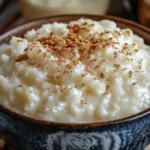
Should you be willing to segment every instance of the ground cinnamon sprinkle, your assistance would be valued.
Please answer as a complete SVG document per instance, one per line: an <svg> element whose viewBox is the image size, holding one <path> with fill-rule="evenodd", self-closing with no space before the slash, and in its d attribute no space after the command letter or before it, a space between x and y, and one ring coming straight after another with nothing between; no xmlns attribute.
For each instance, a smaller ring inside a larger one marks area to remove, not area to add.
<svg viewBox="0 0 150 150"><path fill-rule="evenodd" d="M104 78L104 74L102 72L100 75L100 78L104 79L102 78Z"/></svg>
<svg viewBox="0 0 150 150"><path fill-rule="evenodd" d="M108 40L102 39L93 39L95 38L88 40L90 39L83 39L79 36L77 34L71 33L68 36L62 39L59 38L53 35L51 35L47 38L43 38L38 41L49 49L48 50L48 51L55 55L59 57L64 57L67 53L67 55L74 56L74 50L77 49L78 49L79 55L80 53L80 58L78 59L83 60L84 58L84 61L89 58L89 55L93 53L93 52L97 50L98 52L98 46L101 45L103 47L105 47L110 44L106 43L108 42Z"/></svg>
<svg viewBox="0 0 150 150"><path fill-rule="evenodd" d="M16 62L20 62L28 59L29 58L27 54L22 54L24 55L19 55L17 59L16 58Z"/></svg>
<svg viewBox="0 0 150 150"><path fill-rule="evenodd" d="M48 51L49 51L53 52L51 53L59 57L62 57L66 55L66 53L71 56L74 55L74 50L77 49L78 49L78 51L80 55L80 57L85 59L85 57L87 58L91 52L91 46L93 50L94 49L95 49L97 45L92 43L92 41L87 40L89 39L83 39L85 40L81 39L78 35L71 33L73 34L70 34L66 37L64 39L60 39L55 36L51 36L48 38L44 38L40 40L39 40L41 44L42 44L48 47Z"/></svg>
<svg viewBox="0 0 150 150"><path fill-rule="evenodd" d="M132 71L129 71L128 74L129 74L129 78L133 77L132 76Z"/></svg>
<svg viewBox="0 0 150 150"><path fill-rule="evenodd" d="M90 57L91 55L99 52L101 53L105 52L106 49L107 51L107 47L112 46L112 48L116 48L116 49L113 53L112 58L113 56L114 61L118 61L115 59L118 58L119 60L120 55L125 54L126 59L130 61L128 57L132 55L132 53L128 51L128 43L123 44L121 52L120 50L119 52L116 46L115 47L116 43L118 46L119 42L110 37L111 38L104 38L102 37L106 34L112 33L109 31L105 31L100 34L99 38L95 38L94 36L88 37L82 37L80 33L82 31L83 31L87 32L87 28L91 26L86 23L83 23L83 24L71 26L68 26L69 31L68 35L62 38L59 37L53 34L50 34L49 37L39 39L37 42L38 42L44 46L47 50L47 51L43 53L44 58L49 56L49 54L52 55L59 57L57 63L62 63L63 61L62 60L67 58L70 59L77 57L71 63L69 68L66 64L67 70L63 71L65 73L70 73L72 72L67 69L71 70L72 66L77 66L80 62L86 66L85 68L87 72L93 75L91 69L95 69L95 70L102 67L102 66L107 65L107 61L109 64L109 60L105 60L105 59L101 60L99 64L93 65L97 60L96 56ZM119 71L126 71L126 68L121 68L121 64L119 64L119 61L112 66L115 68L114 73L118 72ZM18 57L16 61L22 61L28 59L28 55L22 55ZM96 78L101 79L105 78L104 77L104 73L100 73L99 77L96 76ZM128 77L130 78L132 77L132 73L130 70L128 73ZM121 33L117 31L114 32L119 35L121 34ZM138 52L136 48L134 52ZM85 75L81 76L84 77ZM104 71L105 73L105 68Z"/></svg>
<svg viewBox="0 0 150 150"><path fill-rule="evenodd" d="M133 84L132 82L132 85L136 85L135 81Z"/></svg>
<svg viewBox="0 0 150 150"><path fill-rule="evenodd" d="M20 85L17 87L22 87L24 85Z"/></svg>
<svg viewBox="0 0 150 150"><path fill-rule="evenodd" d="M83 104L87 104L87 102L83 100L81 100L80 103Z"/></svg>
<svg viewBox="0 0 150 150"><path fill-rule="evenodd" d="M68 26L68 28L70 31L70 32L78 34L79 32L88 30L87 26L88 27L89 26L88 23L84 22L86 23L80 24L81 25L76 24L73 26Z"/></svg>
<svg viewBox="0 0 150 150"><path fill-rule="evenodd" d="M114 67L117 69L115 70L119 70L121 66L118 64L114 64Z"/></svg>
<svg viewBox="0 0 150 150"><path fill-rule="evenodd" d="M106 85L106 91L108 91L110 87L110 85Z"/></svg>

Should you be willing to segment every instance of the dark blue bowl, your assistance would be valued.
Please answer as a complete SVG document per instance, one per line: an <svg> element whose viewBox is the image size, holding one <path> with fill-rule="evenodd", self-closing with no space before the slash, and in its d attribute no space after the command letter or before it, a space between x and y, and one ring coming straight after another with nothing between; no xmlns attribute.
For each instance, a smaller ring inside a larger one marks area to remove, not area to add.
<svg viewBox="0 0 150 150"><path fill-rule="evenodd" d="M81 124L58 123L54 122L42 121L31 118L18 114L7 109L0 105L0 138L4 139L7 143L11 145L17 150L143 150L147 147L150 142L150 109L144 111L136 115L122 119L108 122L97 123ZM124 28L130 28L137 34L144 38L146 43L150 45L150 30L137 24L123 19L107 16L85 15L68 15L64 16L60 16L50 17L42 19L32 21L19 26L11 30L4 34L0 38L0 43L7 43L13 35L17 36L21 36L27 31L33 28L37 28L46 23L51 23L55 21L60 22L67 22L81 18L81 17L88 18L95 20L109 19L115 21L119 27Z"/></svg>

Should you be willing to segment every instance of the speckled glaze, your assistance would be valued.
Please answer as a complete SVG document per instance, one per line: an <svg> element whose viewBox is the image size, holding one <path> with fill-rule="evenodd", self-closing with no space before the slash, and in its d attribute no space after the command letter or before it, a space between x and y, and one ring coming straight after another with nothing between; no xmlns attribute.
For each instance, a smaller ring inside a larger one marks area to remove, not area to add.
<svg viewBox="0 0 150 150"><path fill-rule="evenodd" d="M133 116L115 121L99 123L83 124L77 124L57 123L37 120L17 114L0 105L0 138L4 139L7 143L11 145L17 150L144 150L150 143L150 109ZM65 16L59 16L46 18L38 20L35 20L17 27L0 36L0 43L7 43L13 35L17 36L21 36L30 29L39 27L45 23L51 23L55 21L60 22L69 22L81 18L81 17L88 18L95 20L109 19L115 21L119 27L124 28L130 28L137 34L143 37L146 43L150 44L150 30L135 23L125 20L118 18L105 16L85 15L69 15Z"/></svg>

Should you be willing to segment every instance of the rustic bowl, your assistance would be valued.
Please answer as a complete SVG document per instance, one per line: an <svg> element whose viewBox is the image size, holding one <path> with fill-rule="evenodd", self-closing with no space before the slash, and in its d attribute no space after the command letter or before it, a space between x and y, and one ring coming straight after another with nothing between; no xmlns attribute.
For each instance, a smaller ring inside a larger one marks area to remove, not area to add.
<svg viewBox="0 0 150 150"><path fill-rule="evenodd" d="M17 150L143 150L147 147L150 142L150 108L138 114L125 118L118 120L106 122L99 123L79 124L60 123L45 121L36 120L16 113L0 105L0 138L4 139L7 143L11 145ZM15 28L0 36L0 43L7 43L13 35L17 36L21 36L27 31L33 28L37 28L46 23L51 23L55 21L60 22L67 22L81 18L81 17L88 18L95 20L109 19L115 21L119 27L124 28L130 28L137 34L144 38L146 43L150 45L150 30L144 27L133 22L118 18L114 17L107 16L85 15L68 15L64 16L58 16L45 18L29 22L19 26Z"/></svg>

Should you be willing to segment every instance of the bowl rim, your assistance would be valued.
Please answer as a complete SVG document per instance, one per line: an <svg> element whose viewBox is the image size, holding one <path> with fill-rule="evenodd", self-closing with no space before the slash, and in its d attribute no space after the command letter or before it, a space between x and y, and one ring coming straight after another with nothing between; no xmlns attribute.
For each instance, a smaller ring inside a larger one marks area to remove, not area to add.
<svg viewBox="0 0 150 150"><path fill-rule="evenodd" d="M12 117L16 118L15 119L27 121L31 123L45 125L53 125L59 127L60 127L81 128L106 126L111 125L117 125L119 124L131 122L141 118L145 116L150 114L150 108L149 108L134 115L128 116L130 117L125 117L120 119L116 119L111 121L98 122L86 123L74 123L50 121L42 120L33 118L29 116L24 115L14 111L0 104L0 111L1 111ZM28 26L33 26L32 23L36 23L35 24L41 21L48 20L52 20L52 22L53 22L60 19L72 18L72 20L77 17L78 19L81 18L87 18L91 19L96 18L100 20L104 19L108 19L114 21L118 23L122 23L137 28L141 31L145 32L150 35L150 29L147 28L135 22L124 19L117 17L112 16L96 15L78 14L74 14L76 15L59 15L41 18L28 21L17 26L9 30L0 36L0 46L2 41L9 37L9 33L10 35L14 32L16 33L20 31L24 28ZM53 20L54 18L54 21Z"/></svg>

